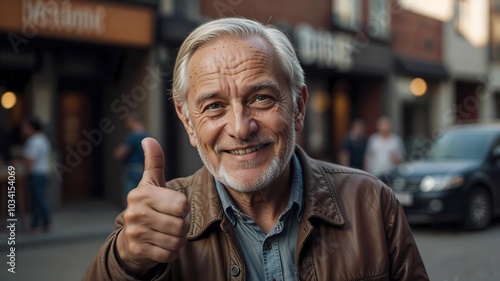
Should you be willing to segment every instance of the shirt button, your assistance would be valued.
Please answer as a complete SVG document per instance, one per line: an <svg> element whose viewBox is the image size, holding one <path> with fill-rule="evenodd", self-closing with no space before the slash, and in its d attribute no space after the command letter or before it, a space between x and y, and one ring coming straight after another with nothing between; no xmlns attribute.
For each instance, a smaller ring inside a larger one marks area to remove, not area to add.
<svg viewBox="0 0 500 281"><path fill-rule="evenodd" d="M242 221L246 221L246 218L240 214L237 214L238 219Z"/></svg>
<svg viewBox="0 0 500 281"><path fill-rule="evenodd" d="M231 270L232 277L233 276L235 277L238 276L240 272L240 268L236 265L232 265Z"/></svg>
<svg viewBox="0 0 500 281"><path fill-rule="evenodd" d="M266 242L264 245L264 249L267 251L270 251L272 248L272 244L270 242Z"/></svg>

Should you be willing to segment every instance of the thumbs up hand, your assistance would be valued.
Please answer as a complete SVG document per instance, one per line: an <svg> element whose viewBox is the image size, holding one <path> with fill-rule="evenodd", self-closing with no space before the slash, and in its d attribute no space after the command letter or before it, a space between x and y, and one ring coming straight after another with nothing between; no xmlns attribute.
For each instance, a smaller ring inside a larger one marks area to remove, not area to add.
<svg viewBox="0 0 500 281"><path fill-rule="evenodd" d="M124 227L117 237L116 245L120 263L128 274L135 276L141 276L159 263L168 263L177 259L178 253L185 243L189 227L188 217L189 209L188 199L183 193L166 188L164 174L164 155L161 147L157 141L152 138L146 138L141 142L145 153L145 166L143 176L137 188L133 189L128 196L128 206L124 213Z"/></svg>

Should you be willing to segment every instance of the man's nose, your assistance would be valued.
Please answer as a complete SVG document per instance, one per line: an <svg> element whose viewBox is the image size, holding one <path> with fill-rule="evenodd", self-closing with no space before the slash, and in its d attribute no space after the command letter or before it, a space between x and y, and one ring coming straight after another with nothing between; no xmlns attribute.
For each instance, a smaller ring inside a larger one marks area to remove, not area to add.
<svg viewBox="0 0 500 281"><path fill-rule="evenodd" d="M249 109L246 109L244 106L238 105L232 107L232 111L230 115L231 116L229 121L228 128L228 133L231 137L243 140L249 139L252 134L257 131L257 125Z"/></svg>

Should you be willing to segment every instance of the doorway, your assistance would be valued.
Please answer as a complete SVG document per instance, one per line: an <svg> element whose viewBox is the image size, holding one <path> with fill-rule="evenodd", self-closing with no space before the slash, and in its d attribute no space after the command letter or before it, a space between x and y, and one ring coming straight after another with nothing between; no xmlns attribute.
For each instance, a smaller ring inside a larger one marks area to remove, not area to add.
<svg viewBox="0 0 500 281"><path fill-rule="evenodd" d="M100 91L97 89L91 90L80 87L78 90L67 88L61 88L59 96L59 122L58 126L59 130L58 138L60 155L60 159L64 166L62 177L62 197L63 201L75 201L88 199L103 196L103 149L102 140L96 140L94 136L90 136L93 129L98 127L99 122L102 118L99 95Z"/></svg>
<svg viewBox="0 0 500 281"><path fill-rule="evenodd" d="M91 197L91 189L93 176L92 169L92 162L94 155L92 152L92 147L89 147L83 138L83 131L91 129L91 103L88 96L83 91L62 91L60 94L59 123L59 139L61 159L67 168L63 174L62 189L62 194L63 200L79 200Z"/></svg>

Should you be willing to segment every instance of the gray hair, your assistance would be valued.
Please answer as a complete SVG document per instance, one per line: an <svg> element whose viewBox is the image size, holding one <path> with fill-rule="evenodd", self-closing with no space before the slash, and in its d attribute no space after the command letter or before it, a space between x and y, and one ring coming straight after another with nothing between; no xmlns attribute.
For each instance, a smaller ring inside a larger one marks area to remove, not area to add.
<svg viewBox="0 0 500 281"><path fill-rule="evenodd" d="M284 33L272 26L266 26L258 22L246 19L238 18L223 18L204 23L191 32L180 47L174 67L173 80L173 89L172 94L177 104L182 107L182 112L187 115L188 111L186 100L188 89L188 65L195 51L202 46L223 36L232 36L240 38L246 38L252 36L259 36L268 42L273 50L279 65L287 82L295 104L304 83L304 72L298 60L294 49L290 41Z"/></svg>

